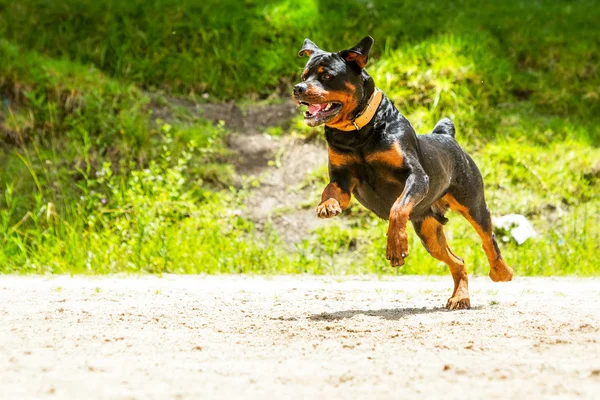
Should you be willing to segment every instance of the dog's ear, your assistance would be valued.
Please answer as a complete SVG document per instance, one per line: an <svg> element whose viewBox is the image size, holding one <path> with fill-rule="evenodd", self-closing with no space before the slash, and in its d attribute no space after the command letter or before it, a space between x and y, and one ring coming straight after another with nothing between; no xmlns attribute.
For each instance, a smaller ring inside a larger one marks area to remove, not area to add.
<svg viewBox="0 0 600 400"><path fill-rule="evenodd" d="M310 57L314 54L322 51L317 45L310 40L309 39L305 39L303 46L299 52L298 55L300 57L306 55Z"/></svg>
<svg viewBox="0 0 600 400"><path fill-rule="evenodd" d="M348 63L355 63L359 68L363 69L367 65L368 57L371 48L375 40L371 36L366 36L357 44L353 47L349 49L343 50L339 52L340 56Z"/></svg>

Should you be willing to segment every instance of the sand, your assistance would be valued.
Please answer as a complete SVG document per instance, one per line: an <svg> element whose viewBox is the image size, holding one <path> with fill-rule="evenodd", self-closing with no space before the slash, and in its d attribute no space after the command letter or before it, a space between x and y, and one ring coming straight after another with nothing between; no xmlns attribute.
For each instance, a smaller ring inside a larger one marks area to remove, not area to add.
<svg viewBox="0 0 600 400"><path fill-rule="evenodd" d="M513 282L497 284L482 276L470 280L472 310L448 311L443 308L450 293L451 277L271 277L228 276L210 277L189 276L137 277L25 277L1 276L0 281L0 394L1 399L137 399L258 398L262 399L403 398L600 398L600 279L516 278Z"/></svg>

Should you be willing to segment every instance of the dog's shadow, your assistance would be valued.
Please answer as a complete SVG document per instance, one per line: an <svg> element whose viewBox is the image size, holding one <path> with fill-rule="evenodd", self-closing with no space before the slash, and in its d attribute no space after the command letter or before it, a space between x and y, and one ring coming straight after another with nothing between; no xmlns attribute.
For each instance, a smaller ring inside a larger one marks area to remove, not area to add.
<svg viewBox="0 0 600 400"><path fill-rule="evenodd" d="M437 313L457 312L455 311L450 311L443 307L424 308L393 308L374 310L347 310L332 312L325 312L318 314L311 315L308 319L315 321L332 321L352 318L357 315L380 317L387 320L399 320L408 316L415 315ZM471 311L482 309L482 306L471 307ZM460 311L470 311L468 310L457 310Z"/></svg>

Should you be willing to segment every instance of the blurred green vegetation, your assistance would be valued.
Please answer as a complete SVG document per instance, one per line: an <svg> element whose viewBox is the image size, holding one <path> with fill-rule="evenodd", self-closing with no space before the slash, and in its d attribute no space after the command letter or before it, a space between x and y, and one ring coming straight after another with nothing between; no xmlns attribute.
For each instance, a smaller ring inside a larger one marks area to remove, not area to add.
<svg viewBox="0 0 600 400"><path fill-rule="evenodd" d="M456 120L458 141L474 156L484 175L490 207L495 214L522 213L533 221L541 235L520 247L509 241L500 245L506 257L519 274L600 274L595 256L600 249L600 202L598 196L600 169L600 33L597 28L600 10L595 1L476 2L472 1L305 1L80 0L46 1L40 0L0 1L0 272L137 272L392 273L384 258L385 225L354 203L346 216L350 224L331 223L290 250L274 231L257 232L254 224L233 210L243 207L248 185L233 187L232 159L225 145L226 129L195 118L182 118L171 126L154 114L162 95L181 96L198 102L232 100L245 102L277 100L288 95L305 61L295 56L305 36L329 51L348 47L368 33L376 39L368 71L420 133L428 132L443 115ZM488 267L473 230L460 218L452 218L447 230L454 252L466 258L470 270L484 274ZM446 273L446 267L429 257L413 233L411 258L399 273ZM325 169L313 172L307 185L313 189L315 206L326 177ZM292 125L292 134L314 136L299 120ZM290 133L277 127L270 129L279 135Z"/></svg>

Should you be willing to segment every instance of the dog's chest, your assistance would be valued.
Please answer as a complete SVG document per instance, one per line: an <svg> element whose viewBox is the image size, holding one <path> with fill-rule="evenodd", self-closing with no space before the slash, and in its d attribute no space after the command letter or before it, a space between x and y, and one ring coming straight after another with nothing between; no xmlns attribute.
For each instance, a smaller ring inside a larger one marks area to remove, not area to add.
<svg viewBox="0 0 600 400"><path fill-rule="evenodd" d="M371 162L364 160L365 161L356 166L356 175L358 182L353 193L357 200L364 206L373 212L381 218L388 219L390 210L393 204L403 191L408 174L406 170L380 161Z"/></svg>

